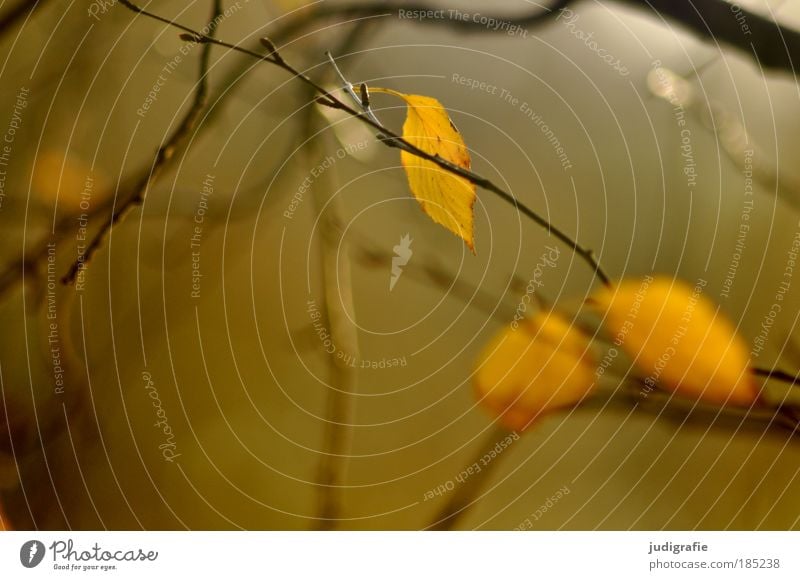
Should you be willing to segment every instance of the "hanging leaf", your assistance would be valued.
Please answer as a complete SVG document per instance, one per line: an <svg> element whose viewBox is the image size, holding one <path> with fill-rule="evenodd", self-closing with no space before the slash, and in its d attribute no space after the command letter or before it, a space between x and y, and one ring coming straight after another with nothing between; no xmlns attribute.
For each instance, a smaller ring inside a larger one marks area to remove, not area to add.
<svg viewBox="0 0 800 580"><path fill-rule="evenodd" d="M496 416L503 425L512 430L523 430L529 428L535 420L551 412L577 405L595 385L595 371L588 340L582 332L574 328L557 313L536 315L523 321L517 328L507 326L487 345L479 358L474 376L474 390L479 403Z"/></svg>
<svg viewBox="0 0 800 580"><path fill-rule="evenodd" d="M748 349L731 324L702 293L702 284L692 287L680 281L665 277L649 277L642 280L625 280L614 289L604 289L595 295L595 301L605 313L604 325L644 374L645 384L650 387L657 385L678 395L719 405L749 406L757 400L758 392L749 369Z"/></svg>
<svg viewBox="0 0 800 580"><path fill-rule="evenodd" d="M423 159L405 151L401 151L401 161L407 174L410 188L425 213L435 222L440 224L464 240L474 254L474 204L476 197L475 186L465 178L452 174L431 161ZM404 94L390 89L370 88L371 92L390 94L406 101L408 111L402 135L405 140L427 153L438 156L468 171L471 166L470 155L460 134L450 119L446 110L438 100L425 96Z"/></svg>

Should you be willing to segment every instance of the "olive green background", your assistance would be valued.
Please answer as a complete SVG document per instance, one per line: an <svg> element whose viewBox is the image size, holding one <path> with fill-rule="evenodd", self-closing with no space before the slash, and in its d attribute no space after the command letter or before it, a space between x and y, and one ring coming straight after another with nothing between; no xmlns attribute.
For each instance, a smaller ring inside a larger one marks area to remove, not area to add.
<svg viewBox="0 0 800 580"><path fill-rule="evenodd" d="M278 68L256 64L181 158L113 232L86 272L84 290L57 290L58 327L70 349L64 394L56 394L46 334L47 272L30 270L2 296L0 354L3 395L14 447L0 455L2 499L15 527L95 529L306 529L314 527L320 489L314 484L323 446L330 361L307 313L309 299L324 305L315 196L336 198L353 262L353 319L359 327L360 360L405 359L405 367L357 369L350 454L343 480L339 529L419 529L427 526L450 494L425 501L425 494L458 476L491 430L491 418L475 406L469 384L473 360L484 342L509 319L546 244L555 242L490 193L479 190L475 208L477 255L424 215L408 191L397 151L375 143L372 132L327 111L332 124L300 151L308 97ZM800 227L797 209L798 87L787 74L762 74L746 56L693 38L674 25L605 1L576 4L577 24L631 71L621 76L557 20L518 36L484 33L468 35L387 17L338 62L351 80L436 97L447 107L472 152L474 167L592 248L614 278L656 272L708 281L708 291L749 340L756 336L781 281L791 241ZM785 529L798 527L798 445L786 431L708 414L658 414L659 407L601 400L585 409L548 418L498 458L480 500L459 523L460 528L511 529L519 526L564 486L570 490L539 518L533 529ZM4 130L20 86L31 90L13 150L0 220L2 262L10 262L48 238L54 214L68 216L89 172L96 179L92 202L152 161L155 150L187 108L200 54L196 48L169 74L145 117L136 114L165 66L183 46L175 31L116 6L93 20L84 1L49 6L0 41L0 131ZM719 296L736 246L746 186L740 159L728 157L715 125L729 129L742 122L758 147L758 167L778 167L787 187L756 180L751 226L729 299ZM695 103L685 109L698 176L695 188L687 187L680 133L671 105L651 94L647 79L655 59L678 74L689 75ZM564 249L556 268L545 271L542 297L572 310L591 288L591 272ZM797 322L799 281L794 281L758 364L796 371L800 358L786 343ZM352 26L322 22L283 51L315 77L326 72L324 56ZM236 42L271 33L284 7L253 0L220 23L219 37ZM456 74L503 89L540 113L566 150L573 167L566 172L543 132L517 107L496 95L453 82ZM215 176L202 226L200 298L192 298L192 239L203 180ZM323 171L289 220L282 214L311 170L341 147L370 143ZM152 378L180 456L174 463L163 460L156 411L141 376L146 370ZM169 1L150 7L199 29L208 17L209 5ZM413 238L411 262L392 292L389 288L392 249L406 233ZM517 14L536 6L512 1L447 3L471 12ZM245 59L215 48L210 75L212 92ZM374 96L374 105L387 126L402 126L402 106L385 96ZM38 178L32 168L46 154L66 156L74 175L53 170ZM73 235L57 251L59 276L77 254ZM790 2L775 12L786 25L800 26L800 7ZM444 286L417 274L426 265L443 274ZM728 116L708 120L708 102ZM747 3L764 13L777 3ZM387 259L368 261L362 247Z"/></svg>

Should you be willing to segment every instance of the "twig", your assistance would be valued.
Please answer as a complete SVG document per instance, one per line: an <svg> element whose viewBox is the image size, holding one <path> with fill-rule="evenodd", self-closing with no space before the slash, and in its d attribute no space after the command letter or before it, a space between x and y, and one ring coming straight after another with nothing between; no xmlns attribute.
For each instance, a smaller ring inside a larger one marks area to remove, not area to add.
<svg viewBox="0 0 800 580"><path fill-rule="evenodd" d="M408 13L430 13L442 10L440 6L419 2L396 2L377 5L366 3L343 3L323 2L314 5L305 11L299 12L281 24L281 32L284 38L293 36L320 20L331 19L341 20L389 16L398 17L401 11ZM557 0L547 7L540 7L533 11L517 17L509 17L496 14L491 15L481 14L492 21L505 23L509 26L532 27L555 16L560 9L569 5L572 0ZM480 22L472 19L450 18L424 18L407 21L419 24L434 26L444 26L454 31L467 33L476 32L494 32L507 33L507 29L493 29Z"/></svg>
<svg viewBox="0 0 800 580"><path fill-rule="evenodd" d="M449 500L426 529L441 531L454 529L471 506L481 499L479 495L485 483L494 470L496 465L500 463L500 457L495 457L492 461L486 464L476 473L460 484ZM486 436L473 459L467 466L478 464L486 455L490 454L499 441L512 434L509 430L499 425L495 425ZM507 447L505 453L509 452Z"/></svg>
<svg viewBox="0 0 800 580"><path fill-rule="evenodd" d="M207 106L208 94L208 72L211 48L210 44L203 43L199 66L198 81L192 104L179 125L163 145L159 147L149 172L144 173L127 193L118 205L114 199L110 219L104 222L88 244L81 260L74 261L66 274L62 277L61 282L70 285L74 283L78 275L86 266L100 248L111 231L133 208L142 204L150 187L170 165L171 160L176 157L178 150L183 147L195 129ZM222 11L222 0L214 0L207 39L212 39L217 30L215 24ZM124 4L129 4L123 0L119 0Z"/></svg>
<svg viewBox="0 0 800 580"><path fill-rule="evenodd" d="M760 67L788 72L794 76L797 67L800 62L800 32L783 26L772 20L741 7L734 11L731 3L724 0L615 0L620 3L634 6L650 13L666 17L684 26L700 37L716 44L720 42L739 50L757 62Z"/></svg>
<svg viewBox="0 0 800 580"><path fill-rule="evenodd" d="M493 193L520 211L527 217L545 229L566 245L589 265L596 277L606 286L611 286L610 280L594 256L593 251L580 245L568 235L553 225L549 221L518 201L510 194L486 178L451 162L437 155L431 154L413 145L394 132L376 122L363 112L357 110L343 102L305 74L296 69L276 52L271 50L267 56L231 43L219 40L174 21L150 12L134 4L129 0L119 0L122 5L138 13L174 27L187 33L197 42L218 45L250 56L258 60L277 66L311 88L322 97L326 105L342 111L379 131L387 140L401 145L404 149L420 158L430 161L445 170L469 181L475 185Z"/></svg>

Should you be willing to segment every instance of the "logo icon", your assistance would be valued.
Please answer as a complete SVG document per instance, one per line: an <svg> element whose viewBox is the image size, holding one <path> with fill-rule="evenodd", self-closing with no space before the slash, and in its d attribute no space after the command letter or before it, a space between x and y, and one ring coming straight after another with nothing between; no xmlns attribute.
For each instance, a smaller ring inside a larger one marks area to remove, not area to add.
<svg viewBox="0 0 800 580"><path fill-rule="evenodd" d="M23 544L20 550L20 560L22 565L27 568L33 568L39 565L45 556L45 547L42 542L35 540L30 540Z"/></svg>
<svg viewBox="0 0 800 580"><path fill-rule="evenodd" d="M392 259L392 263L391 276L388 290L392 291L403 272L403 267L407 265L413 254L410 246L413 241L408 233L401 238L398 245L393 246L393 250L395 255Z"/></svg>

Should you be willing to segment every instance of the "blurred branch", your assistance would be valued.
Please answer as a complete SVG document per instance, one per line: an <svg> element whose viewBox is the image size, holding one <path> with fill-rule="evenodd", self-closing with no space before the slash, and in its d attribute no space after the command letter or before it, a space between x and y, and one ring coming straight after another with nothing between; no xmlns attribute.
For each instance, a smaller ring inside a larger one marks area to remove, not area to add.
<svg viewBox="0 0 800 580"><path fill-rule="evenodd" d="M344 238L339 224L342 220L341 199L334 194L336 187L323 188L314 185L312 194L320 227L321 274L324 291L324 305L323 316L329 328L333 342L354 360L360 359L357 324L351 317L354 305L351 261L348 242ZM338 490L345 476L346 462L352 436L353 408L353 392L357 384L357 371L344 360L330 355L329 362L331 383L328 388L322 456L318 466L317 482L320 487L319 503L315 528L319 530L334 530L341 511ZM304 112L304 133L309 152L316 155L322 130L317 109L309 105ZM364 21L351 30L337 49L350 52L373 26L374 21Z"/></svg>
<svg viewBox="0 0 800 580"><path fill-rule="evenodd" d="M156 181L171 164L172 160L177 158L177 150L183 148L193 133L207 106L208 86L208 71L210 59L210 44L203 43L200 61L197 86L192 104L179 125L157 152L149 171L139 179L129 191L124 192L118 205L114 202L110 218L102 224L99 230L88 244L82 260L76 260L61 280L63 284L73 284L80 271L87 266L91 259L104 242L105 238L118 223L135 207L141 205L152 183ZM222 0L214 0L211 16L208 27L210 40L215 36L217 19L222 13Z"/></svg>
<svg viewBox="0 0 800 580"><path fill-rule="evenodd" d="M332 20L341 21L351 19L394 17L413 24L436 26L442 26L455 31L467 33L477 32L484 33L500 32L507 33L507 29L489 27L485 24L471 19L449 18L402 18L401 13L423 12L428 13L442 10L441 6L418 2L386 3L379 5L360 2L337 4L330 2L322 2L310 6L307 10L299 11L282 22L280 28L281 39L292 37L312 25L324 20ZM509 17L495 14L482 16L493 21L524 28L531 27L551 19L556 16L559 10L568 6L572 0L555 0L550 6L537 8L532 12L516 17Z"/></svg>
<svg viewBox="0 0 800 580"><path fill-rule="evenodd" d="M467 512L470 507L482 499L480 493L492 473L501 460L499 456L494 456L493 459L464 481L460 485L426 529L438 531L453 530ZM485 437L477 452L466 466L480 465L481 460L487 455L492 456L493 450L499 442L513 433L496 423ZM508 452L510 446L505 448L504 455Z"/></svg>
<svg viewBox="0 0 800 580"><path fill-rule="evenodd" d="M22 20L47 3L47 0L21 0L0 16L0 37L5 34Z"/></svg>
<svg viewBox="0 0 800 580"><path fill-rule="evenodd" d="M664 391L654 390L643 396L644 381L636 377L629 377L622 384L624 388L595 395L582 404L580 408L600 408L604 410L610 406L622 409L631 409L682 425L686 424L714 426L738 431L763 432L767 429L779 428L784 431L788 431L795 436L800 425L797 414L791 406L785 405L757 407L750 409L742 407L719 407L698 403L690 399L682 399Z"/></svg>
<svg viewBox="0 0 800 580"><path fill-rule="evenodd" d="M343 478L352 432L353 410L353 392L357 383L357 372L343 360L331 354L328 359L330 382L327 395L322 454L318 467L317 483L320 487L319 505L315 527L320 530L329 530L335 527L341 510L338 498L338 488ZM325 195L326 191L318 184L313 187L314 204L320 224L321 281L325 306L323 315L334 343L356 361L360 356L357 328L348 311L352 312L354 303L350 260L345 243L332 225L338 218L341 212L340 203L335 199L328 199ZM309 152L316 152L319 147L310 147Z"/></svg>
<svg viewBox="0 0 800 580"><path fill-rule="evenodd" d="M748 55L764 68L795 72L795 63L800 63L800 32L794 30L742 7L734 10L731 3L721 0L614 0L619 3L642 9L657 17L669 19L685 27L706 41L723 43ZM322 2L292 17L281 25L281 34L291 37L318 20L378 17L390 16L400 18L400 11L436 11L442 8L426 3L398 3L382 6L375 6L364 3L334 4L330 2ZM518 16L491 15L486 17L505 25L495 31L484 23L472 19L440 18L405 19L416 24L442 27L459 32L506 32L510 26L529 28L556 17L560 11L577 2L569 0L556 0L551 6Z"/></svg>
<svg viewBox="0 0 800 580"><path fill-rule="evenodd" d="M723 0L614 0L619 3L634 6L654 15L668 18L682 25L706 41L725 44L740 51L754 59L760 67L785 71L795 75L795 63L800 63L800 32L783 26L778 23L739 6L735 10L732 4Z"/></svg>
<svg viewBox="0 0 800 580"><path fill-rule="evenodd" d="M779 429L790 436L797 436L800 425L797 410L791 406L781 405L775 408L754 409L718 407L699 404L690 400L677 398L668 393L653 390L646 399L641 396L642 381L634 377L620 378L624 388L597 392L580 405L576 410L617 411L634 411L645 414L683 426L689 424L694 427L713 427L729 429L735 433L748 432L764 435L768 430ZM482 491L501 458L497 455L479 471L464 481L426 529L435 530L453 530L472 506L483 498ZM468 467L476 463L494 448L498 441L509 435L509 431L496 425L484 440Z"/></svg>
<svg viewBox="0 0 800 580"><path fill-rule="evenodd" d="M800 382L800 375L793 375L784 371L776 369L765 369L756 367L752 369L754 374L761 377L780 381L788 384L792 386L797 386Z"/></svg>

